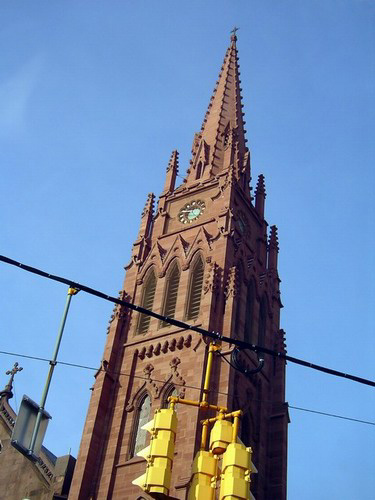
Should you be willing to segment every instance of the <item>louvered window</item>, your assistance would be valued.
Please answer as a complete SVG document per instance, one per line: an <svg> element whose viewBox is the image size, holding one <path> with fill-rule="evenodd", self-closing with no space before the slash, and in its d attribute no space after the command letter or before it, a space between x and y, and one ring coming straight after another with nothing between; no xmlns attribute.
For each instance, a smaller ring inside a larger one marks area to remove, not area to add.
<svg viewBox="0 0 375 500"><path fill-rule="evenodd" d="M141 401L137 409L137 412L135 416L135 421L133 439L133 444L132 449L130 453L130 457L134 456L141 450L146 446L147 435L148 435L147 431L141 427L149 421L150 421L151 413L151 398L147 394Z"/></svg>
<svg viewBox="0 0 375 500"><path fill-rule="evenodd" d="M252 281L247 285L246 304L246 315L245 319L244 340L246 342L253 342L253 337L252 333L253 329L253 321L254 299L254 286Z"/></svg>
<svg viewBox="0 0 375 500"><path fill-rule="evenodd" d="M156 278L154 272L151 272L145 283L144 287L142 303L142 307L152 310L154 299L156 287ZM150 316L141 313L138 326L138 333L146 333L148 330L151 318Z"/></svg>
<svg viewBox="0 0 375 500"><path fill-rule="evenodd" d="M189 320L196 319L198 316L200 311L201 297L202 292L203 280L204 267L202 259L198 258L194 265L191 273L190 290L188 306L187 311L187 319Z"/></svg>
<svg viewBox="0 0 375 500"><path fill-rule="evenodd" d="M164 310L164 315L174 319L175 313L178 294L179 283L180 279L180 272L176 263L169 275L167 283ZM168 326L168 323L163 322L161 326Z"/></svg>

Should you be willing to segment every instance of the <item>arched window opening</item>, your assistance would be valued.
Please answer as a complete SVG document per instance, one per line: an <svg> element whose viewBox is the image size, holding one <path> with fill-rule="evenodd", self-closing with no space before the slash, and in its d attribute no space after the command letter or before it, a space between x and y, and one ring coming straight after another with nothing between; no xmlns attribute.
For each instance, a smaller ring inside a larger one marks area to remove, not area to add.
<svg viewBox="0 0 375 500"><path fill-rule="evenodd" d="M142 426L151 420L151 398L147 393L141 400L139 406L138 406L133 429L133 444L132 449L130 453L130 458L134 456L141 450L146 447L146 442L148 434L146 430L142 429Z"/></svg>
<svg viewBox="0 0 375 500"><path fill-rule="evenodd" d="M247 286L246 299L246 314L245 318L244 339L245 342L253 342L253 318L255 292L254 287L252 279Z"/></svg>
<svg viewBox="0 0 375 500"><path fill-rule="evenodd" d="M156 287L156 277L154 272L152 271L147 278L144 287L142 301L142 307L152 310L155 295ZM138 332L143 334L147 332L150 324L151 316L145 314L141 314L139 319L138 328Z"/></svg>
<svg viewBox="0 0 375 500"><path fill-rule="evenodd" d="M193 266L191 271L189 293L189 297L187 309L186 319L190 320L194 320L199 316L203 283L204 266L202 258L199 256L196 260Z"/></svg>
<svg viewBox="0 0 375 500"><path fill-rule="evenodd" d="M162 401L162 408L167 408L169 407L169 403L168 398L172 396L176 397L178 396L178 392L176 388L177 387L171 386L165 393L165 394ZM178 405L175 405L175 409L176 407Z"/></svg>
<svg viewBox="0 0 375 500"><path fill-rule="evenodd" d="M196 179L199 179L202 175L202 162L200 161L197 166L196 171Z"/></svg>
<svg viewBox="0 0 375 500"><path fill-rule="evenodd" d="M263 297L260 306L259 316L258 331L258 338L257 342L259 346L264 346L265 342L266 329L267 307L267 302L265 297Z"/></svg>
<svg viewBox="0 0 375 500"><path fill-rule="evenodd" d="M177 302L178 292L180 277L180 271L178 267L177 263L175 263L167 279L163 313L166 316L173 318L175 317L176 306ZM167 323L162 321L162 327L169 326L169 324Z"/></svg>

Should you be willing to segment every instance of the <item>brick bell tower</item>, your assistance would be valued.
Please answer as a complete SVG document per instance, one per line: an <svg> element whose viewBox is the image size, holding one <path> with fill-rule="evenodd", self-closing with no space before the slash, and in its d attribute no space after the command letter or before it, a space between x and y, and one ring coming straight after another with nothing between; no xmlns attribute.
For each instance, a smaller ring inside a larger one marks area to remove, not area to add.
<svg viewBox="0 0 375 500"><path fill-rule="evenodd" d="M183 183L175 188L178 167L178 151L173 151L167 169L164 189L154 210L155 195L149 194L141 219L139 234L133 246L130 263L126 267L126 276L120 297L168 316L279 351L285 351L284 334L279 325L281 303L277 268L278 244L276 225L269 228L264 218L265 194L264 175L259 176L255 192L255 204L250 192L250 153L246 144L236 43L237 37L233 34L201 129L194 137L190 165ZM173 394L192 400L200 398L207 355L207 341L196 333L174 327L149 317L116 306L111 318L101 369L96 375L69 499L144 499L150 497L131 482L145 471L145 461L135 454L146 445L147 437L141 426L152 418L155 409L167 406L167 397ZM287 441L288 408L285 399L285 362L266 355L263 368L250 376L233 368L233 346L224 344L221 355L215 357L209 402L244 411L241 426L241 440L253 448L253 461L259 472L252 476L251 491L257 500L284 500L286 495ZM170 495L174 498L186 499L194 456L199 446L201 429L200 420L212 415L190 406L177 405L178 425ZM241 367L251 371L260 365L254 352L242 352L236 355Z"/></svg>

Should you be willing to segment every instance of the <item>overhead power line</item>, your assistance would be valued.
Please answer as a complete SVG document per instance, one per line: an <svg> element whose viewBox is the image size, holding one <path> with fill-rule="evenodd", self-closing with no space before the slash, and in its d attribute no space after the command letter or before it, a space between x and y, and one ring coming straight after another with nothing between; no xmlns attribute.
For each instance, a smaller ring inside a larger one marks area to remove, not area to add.
<svg viewBox="0 0 375 500"><path fill-rule="evenodd" d="M352 418L335 414L328 413L310 409L300 407L289 405L288 406L289 408L297 410L321 415L336 418L347 420L355 422L362 423L375 426L375 422L368 421L357 419Z"/></svg>
<svg viewBox="0 0 375 500"><path fill-rule="evenodd" d="M218 332L211 332L202 328L159 314L121 299L109 295L66 278L60 277L21 263L0 254L0 261L20 268L26 271L67 285L90 294L119 305L153 317L161 321L186 330L187 329L206 336L214 340L225 342L235 345L241 349L248 349L255 352L267 354L271 356L335 376L345 378L363 384L375 387L375 382L371 380L366 379L319 365L287 355L283 352L274 351L267 348L222 335Z"/></svg>
<svg viewBox="0 0 375 500"><path fill-rule="evenodd" d="M295 406L288 404L288 408L301 411L332 417L375 426L375 422L353 418L335 414ZM56 364L60 364L66 366L98 372L105 372L104 368L100 368L64 361L56 361ZM32 360L50 363L50 359L41 357L5 351L0 351L0 354L13 356L19 358L24 358ZM121 372L111 372L112 375L119 375L147 381L149 377L124 372L120 371ZM201 391L202 388L196 386L174 382L174 386ZM251 402L260 402L268 404L273 404L275 401L252 399ZM211 393L220 395L229 396L229 393L215 390L210 390ZM165 380L151 379L155 382L165 384Z"/></svg>

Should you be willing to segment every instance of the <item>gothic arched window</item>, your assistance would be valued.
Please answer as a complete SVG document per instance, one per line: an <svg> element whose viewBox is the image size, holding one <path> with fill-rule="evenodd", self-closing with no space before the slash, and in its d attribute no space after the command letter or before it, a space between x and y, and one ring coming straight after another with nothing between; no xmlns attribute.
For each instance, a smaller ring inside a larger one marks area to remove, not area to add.
<svg viewBox="0 0 375 500"><path fill-rule="evenodd" d="M258 337L257 342L259 346L264 346L265 344L266 327L267 309L267 300L265 296L264 295L261 301L259 313L258 332Z"/></svg>
<svg viewBox="0 0 375 500"><path fill-rule="evenodd" d="M200 310L201 299L203 283L204 265L203 261L201 256L198 256L193 264L190 275L189 292L187 307L186 320L192 320L197 318L199 314Z"/></svg>
<svg viewBox="0 0 375 500"><path fill-rule="evenodd" d="M144 308L152 310L155 295L156 285L156 277L153 269L148 275L145 281L143 291L141 304ZM149 315L141 314L139 318L138 329L138 333L146 333L148 330L151 318Z"/></svg>
<svg viewBox="0 0 375 500"><path fill-rule="evenodd" d="M255 292L254 285L252 279L247 286L246 297L246 314L245 318L244 339L245 342L253 342L253 317Z"/></svg>
<svg viewBox="0 0 375 500"><path fill-rule="evenodd" d="M171 270L167 276L167 280L165 292L164 304L163 311L163 315L173 318L175 317L175 313L178 294L179 283L180 279L180 271L177 263L174 263ZM163 322L161 326L168 326L168 323Z"/></svg>
<svg viewBox="0 0 375 500"><path fill-rule="evenodd" d="M148 434L146 430L142 429L142 426L151 420L151 397L147 394L141 398L137 407L133 429L133 433L132 448L130 454L130 458L134 456L141 450L146 447L146 440Z"/></svg>
<svg viewBox="0 0 375 500"><path fill-rule="evenodd" d="M178 392L176 388L177 387L171 386L165 393L163 397L162 404L162 408L168 408L169 404L168 398L172 396L178 397ZM176 406L175 407L176 409Z"/></svg>

